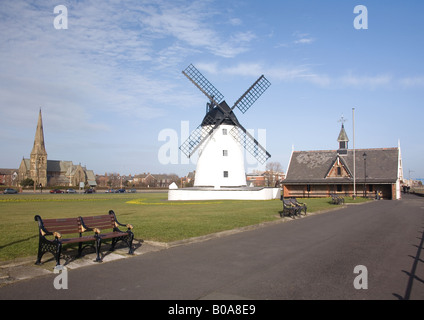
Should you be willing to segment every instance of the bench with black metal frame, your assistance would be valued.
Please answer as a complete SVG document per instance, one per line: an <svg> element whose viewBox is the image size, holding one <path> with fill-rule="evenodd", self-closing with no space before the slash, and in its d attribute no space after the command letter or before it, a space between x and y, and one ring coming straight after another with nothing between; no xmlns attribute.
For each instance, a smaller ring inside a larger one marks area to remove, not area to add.
<svg viewBox="0 0 424 320"><path fill-rule="evenodd" d="M86 230L83 226L81 217L73 218L47 219L42 219L38 214L33 219L38 222L39 230L39 242L37 258L35 264L41 264L41 260L43 255L48 252L52 253L54 255L57 265L60 265L60 259L63 245L73 244L78 243L78 252L77 257L81 256L82 250L86 247L83 247L83 243L92 242L91 246L93 246L97 249L96 243L97 237L93 234L85 236L83 234ZM68 237L64 239L63 235L67 235Z"/></svg>
<svg viewBox="0 0 424 320"><path fill-rule="evenodd" d="M290 202L299 209L298 212L300 215L302 211L303 211L306 216L307 213L307 207L305 203L302 203L298 202L296 198L292 198L291 197Z"/></svg>
<svg viewBox="0 0 424 320"><path fill-rule="evenodd" d="M332 200L332 204L344 204L344 197L339 196L334 194L331 194Z"/></svg>
<svg viewBox="0 0 424 320"><path fill-rule="evenodd" d="M111 251L113 251L117 242L122 240L129 246L129 254L133 254L134 251L132 245L134 237L132 225L126 225L119 223L113 210L110 210L108 215L86 217L51 219L42 219L38 214L33 219L38 222L39 230L39 244L36 264L41 264L42 257L45 253L49 252L54 255L57 265L60 265L60 259L63 245L78 244L78 252L76 257L80 257L84 248L88 246L94 247L96 251L96 262L101 262L100 253L101 243L105 240L112 239ZM128 228L127 231L122 231L117 227L124 226ZM94 234L84 235L87 232L94 232ZM112 230L103 234L102 230ZM71 235L65 239L62 235ZM82 245L85 243L90 243L85 246Z"/></svg>
<svg viewBox="0 0 424 320"><path fill-rule="evenodd" d="M117 242L122 241L126 243L129 249L129 254L133 254L134 252L132 244L133 243L134 235L132 231L133 227L131 224L121 224L116 218L116 216L113 210L109 210L109 214L105 215L85 217L82 217L83 226L88 229L93 230L97 239L97 252L99 255L100 251L101 243L105 241L110 239L112 240L110 251L114 251ZM120 227L125 227L128 229L126 231L122 231L118 228ZM105 233L104 230L109 230Z"/></svg>
<svg viewBox="0 0 424 320"><path fill-rule="evenodd" d="M284 210L280 211L280 217L287 216L294 218L294 216L298 215L298 212L299 208L298 208L292 204L290 200L282 199L283 205L283 209Z"/></svg>

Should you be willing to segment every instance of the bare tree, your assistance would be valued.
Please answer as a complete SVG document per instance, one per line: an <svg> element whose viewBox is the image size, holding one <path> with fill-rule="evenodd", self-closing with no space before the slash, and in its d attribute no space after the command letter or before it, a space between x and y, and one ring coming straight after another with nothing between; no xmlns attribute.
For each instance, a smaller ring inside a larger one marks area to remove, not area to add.
<svg viewBox="0 0 424 320"><path fill-rule="evenodd" d="M274 187L277 186L282 178L282 167L280 163L278 162L268 162L266 165L266 170L265 175L267 187L268 186Z"/></svg>

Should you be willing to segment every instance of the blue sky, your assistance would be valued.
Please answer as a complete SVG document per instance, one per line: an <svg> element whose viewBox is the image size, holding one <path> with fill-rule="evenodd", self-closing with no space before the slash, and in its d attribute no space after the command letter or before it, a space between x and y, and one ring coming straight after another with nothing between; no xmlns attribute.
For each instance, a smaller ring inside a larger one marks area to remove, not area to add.
<svg viewBox="0 0 424 320"><path fill-rule="evenodd" d="M152 1L0 1L0 143L1 147L0 168L17 168L23 156L28 158L32 148L39 108L42 110L47 153L50 160L68 160L85 165L99 174L110 172L136 174L145 172L186 174L196 168L194 163L175 151L185 137L187 130L192 131L200 124L205 112L206 97L180 73L192 62L224 96L230 107L262 73L273 84L244 115L235 110L239 121L265 144L272 156L269 161L279 162L285 171L292 150L321 150L336 149L341 116L348 120L344 124L352 146L353 139L352 108L355 108L355 148L396 147L400 140L405 176L415 178L424 177L424 151L422 139L424 77L423 50L424 39L423 1L344 0L236 1ZM356 30L353 23L358 14L353 12L356 5L365 5L368 11L368 29ZM67 7L68 29L56 29L53 22L60 14L53 11L58 4ZM258 165L250 163L247 170L260 169Z"/></svg>

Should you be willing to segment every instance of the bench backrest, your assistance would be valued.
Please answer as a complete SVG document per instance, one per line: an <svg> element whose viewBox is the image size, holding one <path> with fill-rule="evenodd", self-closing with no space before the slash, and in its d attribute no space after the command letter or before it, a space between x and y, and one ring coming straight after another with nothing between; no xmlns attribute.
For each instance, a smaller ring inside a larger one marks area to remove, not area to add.
<svg viewBox="0 0 424 320"><path fill-rule="evenodd" d="M82 225L80 217L76 218L72 218L50 219L43 219L39 218L39 226L41 221L40 231L44 236L43 232L42 227L48 232L52 233L57 232L61 234L70 234L79 233L83 232Z"/></svg>
<svg viewBox="0 0 424 320"><path fill-rule="evenodd" d="M86 217L82 217L83 222L86 227L91 228L97 228L101 230L108 229L112 229L116 227L115 222L115 216L111 214L106 214L108 215L103 215Z"/></svg>
<svg viewBox="0 0 424 320"><path fill-rule="evenodd" d="M290 200L283 200L283 204L286 206L292 206L293 205Z"/></svg>

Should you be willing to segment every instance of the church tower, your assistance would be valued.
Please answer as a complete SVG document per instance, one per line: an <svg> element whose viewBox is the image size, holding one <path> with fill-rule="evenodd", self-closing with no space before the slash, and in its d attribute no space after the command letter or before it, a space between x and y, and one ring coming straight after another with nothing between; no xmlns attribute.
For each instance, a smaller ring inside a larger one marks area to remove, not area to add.
<svg viewBox="0 0 424 320"><path fill-rule="evenodd" d="M41 110L40 108L33 148L30 157L30 178L34 181L36 186L42 185L44 188L47 184L47 153L45 148L43 127Z"/></svg>

